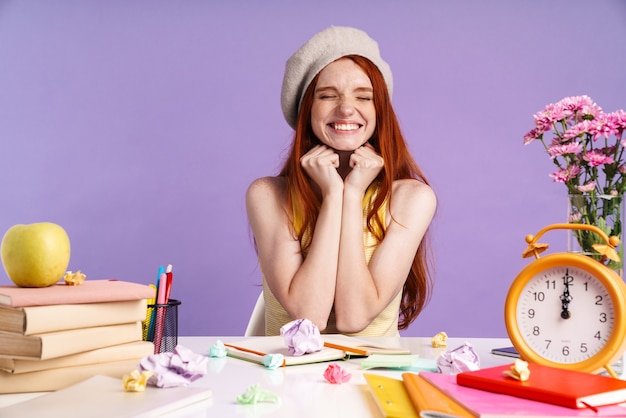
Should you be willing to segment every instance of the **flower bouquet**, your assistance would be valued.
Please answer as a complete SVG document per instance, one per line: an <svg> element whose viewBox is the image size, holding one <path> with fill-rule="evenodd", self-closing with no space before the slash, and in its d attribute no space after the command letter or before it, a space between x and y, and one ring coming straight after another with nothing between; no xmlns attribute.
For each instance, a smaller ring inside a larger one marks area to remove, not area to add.
<svg viewBox="0 0 626 418"><path fill-rule="evenodd" d="M534 115L535 127L525 135L523 140L524 146L539 140L557 168L550 176L556 182L566 184L570 205L569 222L591 224L601 229L609 236L616 236L622 240L623 197L626 186L626 170L624 150L626 139L623 134L626 127L626 113L623 109L607 114L588 96L565 97L557 103L550 104L544 109ZM585 230L573 231L581 252L603 262L607 261L602 256L593 250L592 245L603 241L595 233ZM616 270L622 270L623 260L618 263L612 262L606 265ZM620 259L623 259L623 244L619 248ZM544 137L548 134L553 134L548 143Z"/></svg>

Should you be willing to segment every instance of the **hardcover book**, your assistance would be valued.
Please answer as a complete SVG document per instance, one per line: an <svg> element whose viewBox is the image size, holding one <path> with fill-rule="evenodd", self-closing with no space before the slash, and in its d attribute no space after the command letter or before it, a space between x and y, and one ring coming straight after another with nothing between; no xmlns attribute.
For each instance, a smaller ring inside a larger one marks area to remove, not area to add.
<svg viewBox="0 0 626 418"><path fill-rule="evenodd" d="M117 280L88 280L76 286L67 285L61 282L48 287L38 288L27 288L15 286L0 286L0 305L16 307L68 304L73 304L116 301L155 298L154 289L147 285Z"/></svg>
<svg viewBox="0 0 626 418"><path fill-rule="evenodd" d="M0 331L28 335L39 334L57 331L98 326L129 323L144 320L146 316L147 304L147 299L138 299L123 301L94 303L17 307L17 308L0 305Z"/></svg>
<svg viewBox="0 0 626 418"><path fill-rule="evenodd" d="M13 374L0 371L0 394L43 392L54 391L65 388L97 375L105 375L114 378L118 383L120 391L122 388L122 377L132 371L136 369L141 359L138 358L125 360L114 361L78 366L55 368L19 374ZM15 416L8 413L7 408L2 408L0 411L0 416ZM41 412L34 415L16 415L19 416L48 416L49 411ZM91 417L92 415L88 414L83 416ZM67 415L70 416L80 416L78 415ZM78 401L81 399L76 399L73 401Z"/></svg>
<svg viewBox="0 0 626 418"><path fill-rule="evenodd" d="M519 417L619 417L626 416L626 406L618 405L612 405L597 407L595 411L591 408L575 409L557 405L504 394L487 391L459 385L456 381L456 376L454 375L426 372L419 372L422 378L473 413L475 417L486 418L499 418L504 416Z"/></svg>
<svg viewBox="0 0 626 418"><path fill-rule="evenodd" d="M593 409L574 409L565 407L458 385L455 375L427 372L418 373L402 373L402 380L393 377L363 373L368 386L383 417L389 418L436 417L491 418L514 417L572 417L626 417L626 407L615 405L604 406Z"/></svg>
<svg viewBox="0 0 626 418"><path fill-rule="evenodd" d="M76 329L26 336L12 333L0 333L0 357L21 358L39 360L44 360L96 349L130 342L142 340L142 334L141 321L132 323L97 327Z"/></svg>
<svg viewBox="0 0 626 418"><path fill-rule="evenodd" d="M457 377L457 384L483 390L564 406L570 408L585 408L616 404L626 402L626 381L601 375L529 363L530 377L525 381L519 381L505 375L503 371L510 370L511 365L500 366L459 373Z"/></svg>
<svg viewBox="0 0 626 418"><path fill-rule="evenodd" d="M140 359L154 353L154 346L152 342L146 341L137 341L126 343L59 357L46 360L33 360L9 358L4 358L0 357L0 370L8 373L19 374L43 370L67 367L78 366L114 361L118 361L134 359Z"/></svg>

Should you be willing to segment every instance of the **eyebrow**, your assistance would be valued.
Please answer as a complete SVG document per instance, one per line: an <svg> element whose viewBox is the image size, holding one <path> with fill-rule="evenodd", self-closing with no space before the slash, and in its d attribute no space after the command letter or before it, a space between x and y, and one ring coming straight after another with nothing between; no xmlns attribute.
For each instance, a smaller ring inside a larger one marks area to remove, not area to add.
<svg viewBox="0 0 626 418"><path fill-rule="evenodd" d="M336 87L330 86L320 86L315 88L315 92L325 91L329 91L329 90L333 91L337 91ZM373 87L368 87L364 86L362 87L358 87L353 90L355 92L373 92Z"/></svg>

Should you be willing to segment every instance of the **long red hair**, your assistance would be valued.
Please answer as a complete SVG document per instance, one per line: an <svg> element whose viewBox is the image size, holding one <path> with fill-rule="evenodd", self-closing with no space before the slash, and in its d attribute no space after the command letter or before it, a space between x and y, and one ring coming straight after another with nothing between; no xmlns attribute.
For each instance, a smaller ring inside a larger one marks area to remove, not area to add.
<svg viewBox="0 0 626 418"><path fill-rule="evenodd" d="M373 99L376 111L376 129L369 142L384 160L384 166L375 181L379 183L379 188L374 201L367 215L367 226L380 242L384 237L384 220L378 216L378 210L387 200L391 201L392 185L395 180L415 178L428 185L429 183L409 152L392 105L384 78L376 66L366 58L354 55L343 57L353 60L370 78L373 88ZM280 173L287 180L288 190L288 207L297 208L303 221L302 228L298 231L300 242L306 230L313 234L321 202L311 185L311 181L300 165L300 158L319 142L311 129L311 112L318 75L313 80L307 89L301 103L293 142L287 159ZM431 263L428 231L419 246L403 289L403 294L400 309L399 329L406 329L416 318L430 299L433 283L430 267Z"/></svg>

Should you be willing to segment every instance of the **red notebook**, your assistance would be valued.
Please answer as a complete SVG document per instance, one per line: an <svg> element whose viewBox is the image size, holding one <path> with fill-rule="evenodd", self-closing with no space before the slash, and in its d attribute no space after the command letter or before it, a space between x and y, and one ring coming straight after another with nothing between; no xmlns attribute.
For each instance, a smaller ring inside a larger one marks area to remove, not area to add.
<svg viewBox="0 0 626 418"><path fill-rule="evenodd" d="M521 382L505 375L504 371L509 370L511 365L500 366L461 373L457 374L457 383L460 385L497 393L506 394L522 398L574 408L598 407L626 402L626 381L604 376L529 363L530 377L527 381Z"/></svg>

